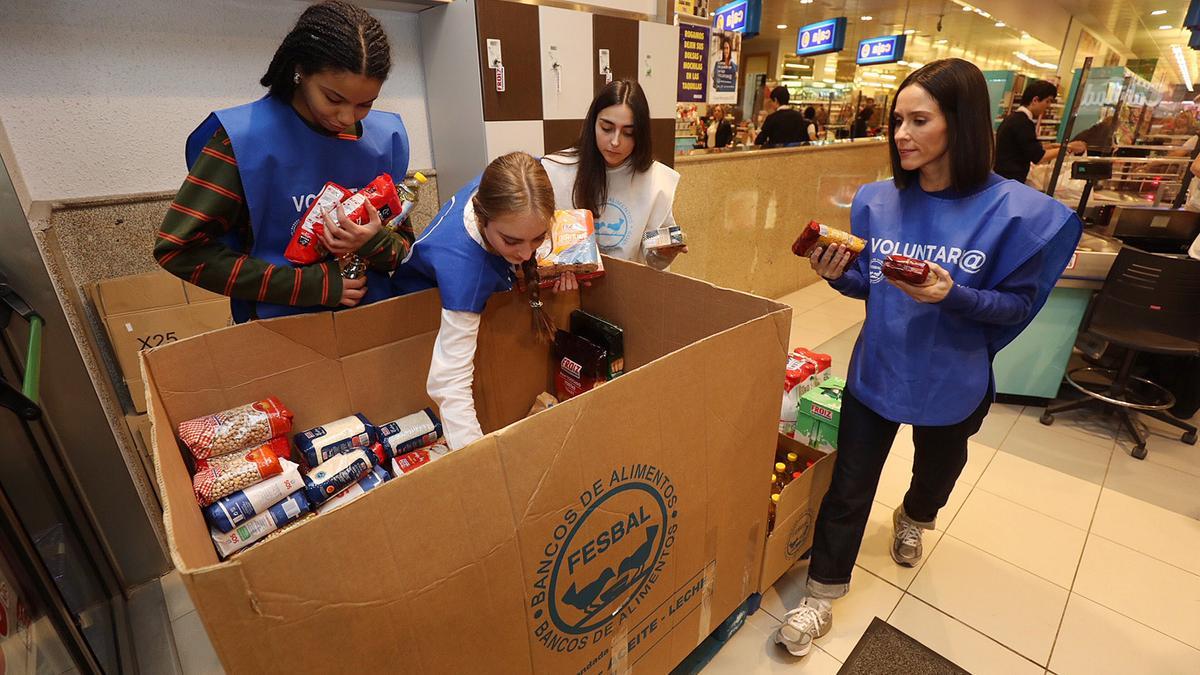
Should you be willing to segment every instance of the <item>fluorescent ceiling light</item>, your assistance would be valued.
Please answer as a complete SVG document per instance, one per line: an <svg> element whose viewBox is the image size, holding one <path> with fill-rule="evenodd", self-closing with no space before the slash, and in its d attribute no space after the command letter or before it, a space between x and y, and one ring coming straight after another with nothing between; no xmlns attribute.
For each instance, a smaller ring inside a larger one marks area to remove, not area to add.
<svg viewBox="0 0 1200 675"><path fill-rule="evenodd" d="M1160 25L1158 30L1171 30L1176 27L1170 25Z"/></svg>
<svg viewBox="0 0 1200 675"><path fill-rule="evenodd" d="M909 62L907 65L911 68L915 69L919 69L923 67L924 67L925 64L918 62Z"/></svg>
<svg viewBox="0 0 1200 675"><path fill-rule="evenodd" d="M1172 50L1179 68L1185 86L1188 92L1192 92L1194 85L1193 79L1182 49L1179 45L1173 45Z"/></svg>
<svg viewBox="0 0 1200 675"><path fill-rule="evenodd" d="M873 20L873 16L867 15L862 15L864 16L860 16L860 20L865 22Z"/></svg>
<svg viewBox="0 0 1200 675"><path fill-rule="evenodd" d="M775 27L779 30L785 30L789 27L788 26L787 24L779 24Z"/></svg>
<svg viewBox="0 0 1200 675"><path fill-rule="evenodd" d="M809 69L812 67L807 64L791 63L786 63L784 68L805 69Z"/></svg>
<svg viewBox="0 0 1200 675"><path fill-rule="evenodd" d="M916 33L915 29L908 29L904 31L905 36L906 35L912 35Z"/></svg>
<svg viewBox="0 0 1200 675"><path fill-rule="evenodd" d="M901 66L905 66L909 63L905 60L900 60L896 62L898 63L897 64Z"/></svg>
<svg viewBox="0 0 1200 675"><path fill-rule="evenodd" d="M1002 21L996 21L994 25L995 27L1000 28L1006 27L1006 23Z"/></svg>
<svg viewBox="0 0 1200 675"><path fill-rule="evenodd" d="M799 76L786 74L782 76L782 79L789 80L798 80Z"/></svg>
<svg viewBox="0 0 1200 675"><path fill-rule="evenodd" d="M891 81L895 81L898 77L896 75L888 74L880 74L879 77L883 79Z"/></svg>
<svg viewBox="0 0 1200 675"><path fill-rule="evenodd" d="M962 7L962 11L967 12L972 12L973 8L969 5L963 5Z"/></svg>
<svg viewBox="0 0 1200 675"><path fill-rule="evenodd" d="M1167 13L1167 10L1163 9L1158 9L1160 10L1155 10L1151 12L1151 16L1157 16L1162 15Z"/></svg>
<svg viewBox="0 0 1200 675"><path fill-rule="evenodd" d="M942 45L946 44L948 43L948 39L939 39L933 44Z"/></svg>
<svg viewBox="0 0 1200 675"><path fill-rule="evenodd" d="M1021 39L1026 40L1024 39L1028 39L1031 37L1029 33L1022 31L1021 35Z"/></svg>
<svg viewBox="0 0 1200 675"><path fill-rule="evenodd" d="M823 82L829 84L834 84L836 80L832 79L824 79Z"/></svg>

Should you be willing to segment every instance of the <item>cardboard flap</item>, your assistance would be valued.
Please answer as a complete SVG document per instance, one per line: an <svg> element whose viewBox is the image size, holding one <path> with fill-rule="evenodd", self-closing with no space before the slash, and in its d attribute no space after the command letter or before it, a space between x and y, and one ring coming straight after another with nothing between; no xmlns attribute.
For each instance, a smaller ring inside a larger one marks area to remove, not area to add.
<svg viewBox="0 0 1200 675"><path fill-rule="evenodd" d="M182 280L162 270L143 274L115 278L99 282L94 287L93 298L101 315L108 316L143 310L186 304L188 300Z"/></svg>
<svg viewBox="0 0 1200 675"><path fill-rule="evenodd" d="M440 325L441 297L435 289L337 312L332 314L336 336L336 355L346 356L422 334L438 331Z"/></svg>

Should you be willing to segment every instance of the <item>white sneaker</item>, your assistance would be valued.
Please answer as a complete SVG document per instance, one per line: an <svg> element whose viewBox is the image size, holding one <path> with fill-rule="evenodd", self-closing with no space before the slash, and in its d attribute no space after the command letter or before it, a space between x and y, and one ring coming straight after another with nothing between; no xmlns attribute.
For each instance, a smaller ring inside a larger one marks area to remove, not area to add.
<svg viewBox="0 0 1200 675"><path fill-rule="evenodd" d="M790 611L785 616L785 620L778 630L775 639L776 643L783 645L789 653L795 656L804 656L812 649L812 641L827 634L832 625L831 601L807 598L798 608Z"/></svg>

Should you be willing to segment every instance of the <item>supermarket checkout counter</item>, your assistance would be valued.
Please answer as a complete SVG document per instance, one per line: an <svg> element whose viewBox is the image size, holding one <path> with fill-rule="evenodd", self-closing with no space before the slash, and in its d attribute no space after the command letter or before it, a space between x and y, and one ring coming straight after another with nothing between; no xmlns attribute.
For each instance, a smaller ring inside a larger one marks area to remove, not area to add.
<svg viewBox="0 0 1200 675"><path fill-rule="evenodd" d="M818 280L808 265L798 264L790 248L802 225L814 219L848 231L850 204L860 185L891 176L887 141L881 138L829 142L786 148L697 150L675 156L675 169L682 175L675 197L675 219L686 231L691 252L676 259L671 271L765 297L781 297Z"/></svg>
<svg viewBox="0 0 1200 675"><path fill-rule="evenodd" d="M1021 335L997 355L994 361L997 393L1001 395L1050 399L1056 396L1078 335L1079 328L1094 293L1101 288L1121 248L1126 245L1170 255L1179 255L1200 232L1200 214L1164 207L1123 206L1113 208L1104 214L1105 218L1085 231L1075 252L1042 310Z"/></svg>

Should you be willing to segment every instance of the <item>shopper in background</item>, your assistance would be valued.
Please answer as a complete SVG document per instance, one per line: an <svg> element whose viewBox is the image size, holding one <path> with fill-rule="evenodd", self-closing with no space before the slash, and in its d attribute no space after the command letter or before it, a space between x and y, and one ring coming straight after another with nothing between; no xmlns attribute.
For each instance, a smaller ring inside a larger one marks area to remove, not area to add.
<svg viewBox="0 0 1200 675"><path fill-rule="evenodd" d="M818 513L808 579L808 597L788 617L775 638L796 656L809 652L812 640L827 633L832 620L832 601L846 595L883 466L900 424L913 425L914 454L912 485L894 514L891 554L897 564L913 568L922 558L922 531L932 529L967 460L967 439L978 431L994 396L992 357L1027 326L1044 302L1072 254L1082 232L1080 221L1068 207L1030 188L991 173L993 145L986 81L977 67L961 59L937 60L911 73L900 86L893 104L889 140L893 179L862 186L851 206L851 231L873 245L850 265L848 251L840 245L812 251L811 267L844 296L867 300L865 322L852 356L842 404L838 451L832 482ZM930 268L930 282L920 287L889 279L878 272L886 253L926 259Z"/></svg>
<svg viewBox="0 0 1200 675"><path fill-rule="evenodd" d="M812 106L808 106L804 111L803 115L805 120L807 121L807 134L810 141L814 141L818 139L818 133L816 119L816 109Z"/></svg>
<svg viewBox="0 0 1200 675"><path fill-rule="evenodd" d="M188 138L186 152L189 174L164 218L154 249L155 258L165 270L208 290L230 296L234 320L240 322L370 302L390 296L386 273L394 269L412 242L412 232L391 233L383 229L378 213L368 204L370 221L362 226L330 213L337 226L327 227L323 244L336 257L357 252L371 267L363 279L343 280L336 260L294 268L283 256L294 226L327 181L357 189L386 171L400 181L408 170L409 148L405 127L397 114L371 110L391 67L389 42L380 23L360 7L338 0L330 0L308 7L282 42L260 82L270 93L256 102L212 113Z"/></svg>
<svg viewBox="0 0 1200 675"><path fill-rule="evenodd" d="M715 105L712 110L712 120L709 125L706 133L707 137L707 147L711 149L718 148L723 148L729 146L733 139L734 131L733 123L726 119L726 110L724 106L720 105Z"/></svg>
<svg viewBox="0 0 1200 675"><path fill-rule="evenodd" d="M641 86L635 80L617 80L605 86L592 102L578 140L572 148L543 158L542 163L553 185L556 207L560 209L585 208L594 214L598 244L606 255L646 264L657 269L666 269L679 254L689 251L685 246L648 251L642 248L643 236L646 231L674 225L673 204L679 173L654 160L651 143L649 106Z"/></svg>
<svg viewBox="0 0 1200 675"><path fill-rule="evenodd" d="M1026 87L1021 97L1021 105L1001 122L995 133L995 172L1002 177L1026 183L1031 165L1049 161L1058 154L1060 144L1043 145L1037 138L1037 122L1056 99L1057 89L1055 84L1042 80L1033 80ZM1071 152L1082 152L1087 149L1084 143L1075 141L1068 145Z"/></svg>
<svg viewBox="0 0 1200 675"><path fill-rule="evenodd" d="M869 136L869 123L875 113L875 104L874 99L868 98L864 106L859 110L851 127L851 138L864 138Z"/></svg>
<svg viewBox="0 0 1200 675"><path fill-rule="evenodd" d="M810 141L807 131L808 123L800 112L790 107L790 94L785 86L777 86L771 91L769 99L765 103L765 107L770 113L762 125L762 129L755 140L755 144L766 147L777 147Z"/></svg>
<svg viewBox="0 0 1200 675"><path fill-rule="evenodd" d="M459 449L482 437L473 398L474 362L481 315L492 294L511 290L515 279L513 267L523 264L531 274L536 250L545 239L554 217L554 191L544 170L535 158L520 152L501 156L487 166L481 176L463 187L444 204L391 279L395 295L403 295L437 287L442 305L440 330L436 336L426 390L441 412L446 439L451 448ZM574 275L566 274L559 278L555 291L575 290L579 287ZM539 292L537 283L528 283L534 302Z"/></svg>

